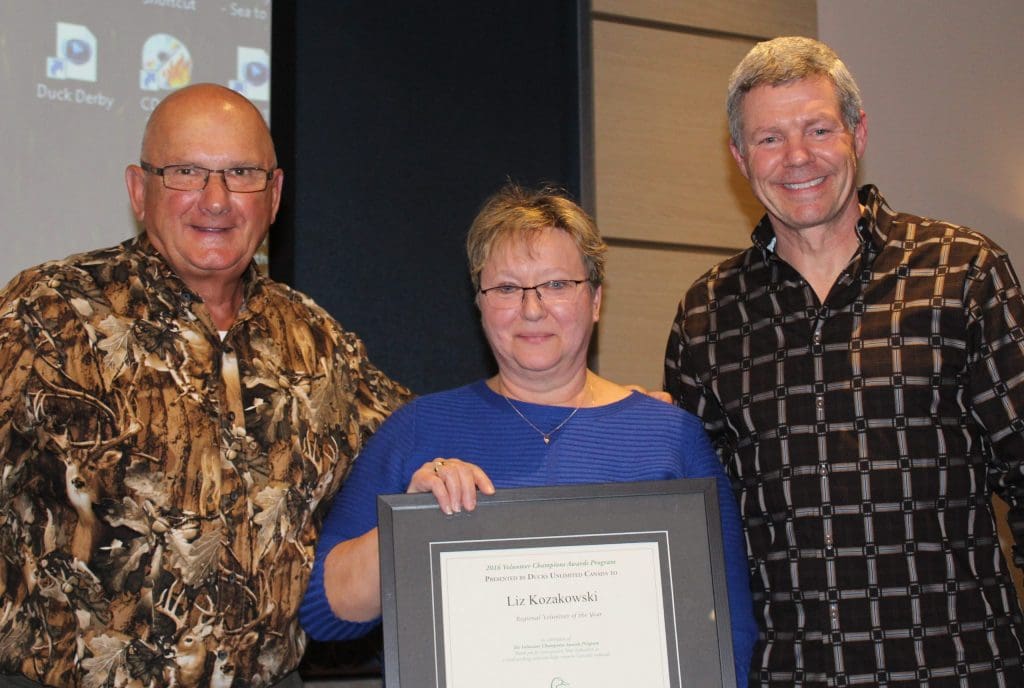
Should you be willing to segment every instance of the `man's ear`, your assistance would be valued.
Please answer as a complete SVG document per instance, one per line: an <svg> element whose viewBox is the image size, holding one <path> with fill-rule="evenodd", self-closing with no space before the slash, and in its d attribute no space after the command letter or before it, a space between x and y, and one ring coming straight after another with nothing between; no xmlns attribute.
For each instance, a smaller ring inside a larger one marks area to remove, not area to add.
<svg viewBox="0 0 1024 688"><path fill-rule="evenodd" d="M860 112L860 119L853 132L854 142L854 149L858 160L863 156L866 149L868 133L867 115L862 109Z"/></svg>
<svg viewBox="0 0 1024 688"><path fill-rule="evenodd" d="M273 173L273 177L270 182L272 194L272 204L270 221L272 225L275 220L281 200L284 174L283 170L276 168Z"/></svg>
<svg viewBox="0 0 1024 688"><path fill-rule="evenodd" d="M137 165L132 164L127 166L125 172L125 181L131 206L136 219L141 223L144 219L145 211L145 171Z"/></svg>
<svg viewBox="0 0 1024 688"><path fill-rule="evenodd" d="M750 178L749 171L745 157L733 141L730 140L729 145L729 149L742 175L749 181Z"/></svg>

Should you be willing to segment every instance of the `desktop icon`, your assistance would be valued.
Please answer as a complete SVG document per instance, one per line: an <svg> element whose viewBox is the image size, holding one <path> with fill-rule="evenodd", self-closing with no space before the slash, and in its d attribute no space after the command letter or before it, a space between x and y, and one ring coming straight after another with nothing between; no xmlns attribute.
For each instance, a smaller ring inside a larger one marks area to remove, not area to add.
<svg viewBox="0 0 1024 688"><path fill-rule="evenodd" d="M270 64L268 52L264 49L239 46L237 50L237 78L229 81L228 86L253 101L265 101L270 99Z"/></svg>
<svg viewBox="0 0 1024 688"><path fill-rule="evenodd" d="M150 36L143 45L142 54L142 64L140 72L140 89L147 91L174 90L190 84L193 63L187 46L172 35L161 33Z"/></svg>
<svg viewBox="0 0 1024 688"><path fill-rule="evenodd" d="M86 26L63 22L56 22L56 55L47 58L47 77L51 79L69 79L81 81L95 82L97 78L97 39Z"/></svg>

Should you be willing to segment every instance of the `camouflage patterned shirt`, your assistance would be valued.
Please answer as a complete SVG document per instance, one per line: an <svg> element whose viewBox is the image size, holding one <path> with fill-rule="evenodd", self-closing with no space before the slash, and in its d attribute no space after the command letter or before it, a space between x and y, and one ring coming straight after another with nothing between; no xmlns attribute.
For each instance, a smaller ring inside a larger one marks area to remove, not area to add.
<svg viewBox="0 0 1024 688"><path fill-rule="evenodd" d="M46 684L84 686L265 686L296 667L306 643L295 616L312 566L314 544L325 507L365 439L409 394L368 362L362 343L306 297L251 270L245 277L245 303L235 323L221 340L202 301L183 284L144 236L113 248L79 255L22 272L0 295L0 672L19 673Z"/></svg>

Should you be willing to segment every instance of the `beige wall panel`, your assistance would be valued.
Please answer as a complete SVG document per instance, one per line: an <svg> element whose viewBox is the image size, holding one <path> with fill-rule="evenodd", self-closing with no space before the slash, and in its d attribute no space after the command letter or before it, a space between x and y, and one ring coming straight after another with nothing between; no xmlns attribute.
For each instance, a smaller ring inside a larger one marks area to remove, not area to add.
<svg viewBox="0 0 1024 688"><path fill-rule="evenodd" d="M728 75L751 46L750 41L705 37L594 20L593 25L596 213L604 236L718 247L741 247L747 245L751 228L763 211L752 196L729 153L727 126L724 105Z"/></svg>
<svg viewBox="0 0 1024 688"><path fill-rule="evenodd" d="M816 35L817 0L719 0L711 2L704 0L592 0L592 11L614 14L675 24L683 26L768 38L781 35Z"/></svg>
<svg viewBox="0 0 1024 688"><path fill-rule="evenodd" d="M1001 547L1017 591L1019 601L1024 602L1024 572L1013 564L1013 549L1014 540L1008 524L1008 504L999 497L994 497L992 501L995 520L998 526L998 535Z"/></svg>
<svg viewBox="0 0 1024 688"><path fill-rule="evenodd" d="M611 246L608 255L602 311L596 343L596 364L600 374L616 382L638 384L657 389L661 389L665 348L670 328L679 302L689 285L710 267L727 257L727 253L694 252Z"/></svg>

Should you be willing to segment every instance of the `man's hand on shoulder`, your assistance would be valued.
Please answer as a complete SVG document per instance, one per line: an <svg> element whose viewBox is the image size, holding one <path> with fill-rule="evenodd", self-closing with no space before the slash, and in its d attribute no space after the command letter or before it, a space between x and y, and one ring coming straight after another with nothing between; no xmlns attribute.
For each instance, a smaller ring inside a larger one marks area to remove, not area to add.
<svg viewBox="0 0 1024 688"><path fill-rule="evenodd" d="M671 396L668 392L661 390L649 390L640 385L632 384L628 384L622 386L626 388L626 389L644 394L654 399L671 404L672 400Z"/></svg>

